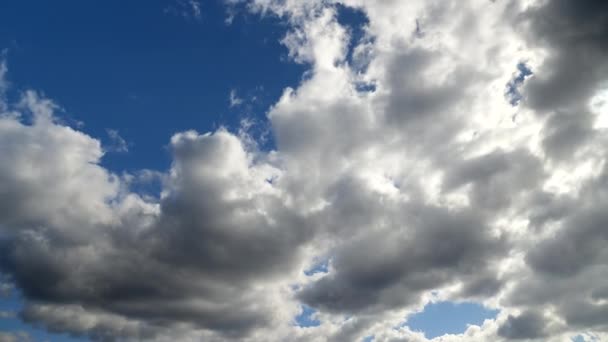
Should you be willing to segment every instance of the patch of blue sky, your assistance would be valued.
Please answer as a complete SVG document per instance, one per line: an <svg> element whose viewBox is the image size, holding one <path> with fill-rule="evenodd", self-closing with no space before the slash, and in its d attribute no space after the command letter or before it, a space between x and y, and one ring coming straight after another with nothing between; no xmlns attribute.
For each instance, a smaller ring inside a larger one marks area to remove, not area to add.
<svg viewBox="0 0 608 342"><path fill-rule="evenodd" d="M355 86L358 92L375 92L376 90L376 84L372 83L365 83L359 82L355 84Z"/></svg>
<svg viewBox="0 0 608 342"><path fill-rule="evenodd" d="M366 35L365 28L369 21L368 17L366 15L362 10L351 7L347 7L338 3L336 6L337 14L337 21L344 27L348 29L350 37L348 48L347 61L352 64L354 48Z"/></svg>
<svg viewBox="0 0 608 342"><path fill-rule="evenodd" d="M425 306L424 310L408 317L406 324L411 330L423 332L425 336L430 339L447 334L459 334L467 330L468 325L481 325L487 319L494 319L500 311L489 309L479 304L466 302L460 303L446 301L444 302L431 303Z"/></svg>
<svg viewBox="0 0 608 342"><path fill-rule="evenodd" d="M7 50L8 75L12 88L10 99L15 100L24 89L40 90L64 109L60 116L67 123L82 124L80 129L108 145L112 143L107 134L108 129L117 130L128 144L129 153L109 152L103 159L103 165L117 172L146 169L165 170L171 162L167 147L171 134L190 129L205 132L224 126L233 131L238 130L242 118L253 118L260 126L257 132L267 131L266 111L281 95L285 87L298 85L307 66L289 62L287 49L279 42L289 28L279 18L269 15L248 14L244 9L235 8L236 14L229 25L226 21L228 9L222 1L201 1L199 20L191 20L165 12L171 1L151 0L144 3L114 0L95 4L74 0L51 2L8 0L0 3L0 18L3 28L0 32L0 50ZM243 101L241 106L230 106L230 94L233 89ZM263 149L274 149L272 135L263 140Z"/></svg>
<svg viewBox="0 0 608 342"><path fill-rule="evenodd" d="M300 327L312 327L319 326L321 323L316 317L317 310L314 309L306 305L301 305L301 313L295 317L295 324Z"/></svg>
<svg viewBox="0 0 608 342"><path fill-rule="evenodd" d="M311 276L318 273L328 273L329 271L329 259L324 259L314 265L309 269L304 271L305 275L310 276Z"/></svg>
<svg viewBox="0 0 608 342"><path fill-rule="evenodd" d="M517 73L515 77L507 84L506 94L505 95L507 99L512 106L517 106L522 99L523 99L523 95L521 94L520 89L527 77L534 75L532 71L525 63L521 62L517 64Z"/></svg>
<svg viewBox="0 0 608 342"><path fill-rule="evenodd" d="M601 340L595 336L591 335L593 334L583 333L585 334L580 334L571 338L572 342L598 342Z"/></svg>

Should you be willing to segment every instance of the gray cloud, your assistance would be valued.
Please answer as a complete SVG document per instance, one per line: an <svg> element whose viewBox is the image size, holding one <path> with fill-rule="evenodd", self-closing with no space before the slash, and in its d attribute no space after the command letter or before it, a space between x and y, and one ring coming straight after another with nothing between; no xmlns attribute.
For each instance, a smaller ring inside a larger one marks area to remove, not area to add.
<svg viewBox="0 0 608 342"><path fill-rule="evenodd" d="M594 328L604 330L606 326L604 318L607 310L602 300L608 282L605 280L608 273L608 250L607 246L608 234L606 228L607 217L604 210L606 194L606 174L605 170L583 188L576 203L568 201L562 203L562 213L556 217L558 228L552 236L541 241L528 251L525 259L532 272L524 277L508 295L507 300L512 304L539 308L546 307L553 307L553 313L564 319L570 329Z"/></svg>
<svg viewBox="0 0 608 342"><path fill-rule="evenodd" d="M536 46L541 45L548 49L549 55L535 75L525 84L525 93L526 103L540 113L554 113L548 120L545 133L544 146L548 154L561 159L570 155L593 134L590 124L591 120L588 108L589 100L601 86L608 72L608 19L606 15L608 7L605 1L597 0L572 1L562 0L552 0L543 5L530 9L522 16L531 28L529 38Z"/></svg>
<svg viewBox="0 0 608 342"><path fill-rule="evenodd" d="M550 56L543 66L543 72L530 80L526 89L529 102L534 108L553 110L586 105L586 102L597 88L598 82L605 78L606 66L606 55L608 51L608 20L606 13L608 6L604 0L588 0L572 2L565 0L550 0L544 5L531 9L525 15L525 19L530 20L531 32L536 44L543 43L550 49Z"/></svg>
<svg viewBox="0 0 608 342"><path fill-rule="evenodd" d="M544 332L546 324L547 324L542 315L537 312L531 311L527 311L517 316L509 315L506 321L498 330L498 335L506 338L515 340L524 339L536 339L545 336L545 332Z"/></svg>
<svg viewBox="0 0 608 342"><path fill-rule="evenodd" d="M482 219L470 211L452 212L440 208L403 206L404 213L393 218L394 223L401 226L369 229L334 251L335 257L333 264L336 269L336 273L325 276L302 291L299 295L302 300L311 306L337 312L380 312L384 310L417 303L422 292L439 288L452 282L483 271L488 267L491 260L505 250L506 243L504 239L491 236Z"/></svg>
<svg viewBox="0 0 608 342"><path fill-rule="evenodd" d="M603 254L608 237L608 233L604 227L608 224L608 216L605 211L600 209L599 211L583 211L565 222L566 227L552 239L545 240L529 253L527 261L535 270L557 275L566 274L571 275L581 270L585 267L592 266Z"/></svg>
<svg viewBox="0 0 608 342"><path fill-rule="evenodd" d="M474 201L475 207L493 209L498 209L510 205L512 201L519 193L534 187L543 175L542 164L537 158L525 150L520 150L508 152L498 150L481 156L459 162L448 169L444 182L444 187L447 191L469 184L473 185L470 198Z"/></svg>
<svg viewBox="0 0 608 342"><path fill-rule="evenodd" d="M38 119L32 126L26 126L11 118L0 119L5 160L0 174L3 197L13 199L3 203L0 225L8 227L0 245L2 256L1 266L32 304L22 315L27 321L40 322L53 331L85 334L94 339L106 340L113 336L144 338L156 328L188 323L195 329L211 329L229 336L238 336L254 328L272 324L269 298L273 292L254 289L253 284L266 282L272 277L288 270L298 255L298 247L311 237L311 226L299 215L285 206L280 194L267 180L274 172L269 165L255 165L238 138L222 130L210 136L189 132L174 136L171 143L175 160L166 182L160 204L147 203L134 194L122 194L120 180L97 165L102 150L98 142L82 134L39 117L34 113ZM86 319L72 320L70 316L93 316L94 326ZM81 198L76 204L70 198Z"/></svg>

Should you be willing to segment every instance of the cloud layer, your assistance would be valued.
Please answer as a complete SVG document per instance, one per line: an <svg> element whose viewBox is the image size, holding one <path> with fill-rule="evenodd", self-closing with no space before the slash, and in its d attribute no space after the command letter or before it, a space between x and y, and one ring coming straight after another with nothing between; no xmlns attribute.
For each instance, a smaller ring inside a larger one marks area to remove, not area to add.
<svg viewBox="0 0 608 342"><path fill-rule="evenodd" d="M25 91L17 104L0 97L0 271L27 300L21 318L46 329L102 340L148 340L351 341L374 335L375 341L427 341L423 335L407 328L407 316L433 300L472 301L501 310L497 318L467 329L462 335L445 335L440 341L568 341L579 334L589 341L608 339L608 178L606 129L608 122L608 7L604 1L531 0L407 1L291 1L255 0L244 3L249 12L280 17L291 27L283 41L294 63L305 63L310 69L295 89L288 88L267 113L278 148L262 152L245 131L181 132L170 138L171 169L157 171L163 183L158 199L136 193L130 185L144 174L117 175L99 165L104 153L100 141L62 123L55 113L57 105L33 91ZM354 28L338 20L340 10L357 10L366 15L361 38L353 34ZM315 309L319 326L301 328L294 321L305 305ZM5 64L0 69L0 93L6 91ZM228 1L226 6L240 6L240 1Z"/></svg>

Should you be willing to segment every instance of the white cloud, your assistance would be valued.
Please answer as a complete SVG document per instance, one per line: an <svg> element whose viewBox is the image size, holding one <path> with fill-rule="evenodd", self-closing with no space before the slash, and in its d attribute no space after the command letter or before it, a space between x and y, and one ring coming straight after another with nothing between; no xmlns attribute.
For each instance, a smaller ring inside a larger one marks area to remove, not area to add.
<svg viewBox="0 0 608 342"><path fill-rule="evenodd" d="M239 105L243 104L243 99L239 97L238 97L237 93L235 89L231 89L229 96L229 104L231 108L234 107L241 106Z"/></svg>

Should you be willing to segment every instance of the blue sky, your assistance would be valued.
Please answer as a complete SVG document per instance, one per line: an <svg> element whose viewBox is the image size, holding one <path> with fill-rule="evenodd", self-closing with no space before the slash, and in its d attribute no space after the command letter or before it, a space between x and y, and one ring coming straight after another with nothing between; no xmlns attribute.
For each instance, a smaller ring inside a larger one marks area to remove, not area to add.
<svg viewBox="0 0 608 342"><path fill-rule="evenodd" d="M428 1L318 0L294 1L272 0L67 0L59 1L5 0L0 2L0 273L0 292L10 283L16 287L0 300L0 342L11 333L25 332L35 341L84 341L122 338L169 340L299 340L428 341L449 333L455 341L586 341L608 339L608 327L602 319L608 308L608 250L597 242L606 240L608 106L607 4L599 0L519 2L477 1Z"/></svg>
<svg viewBox="0 0 608 342"><path fill-rule="evenodd" d="M488 309L479 304L469 303L440 302L427 304L422 312L409 316L407 320L407 325L414 330L424 332L425 336L430 339L447 334L459 334L465 331L468 325L475 325L482 326L484 319L494 319L499 311Z"/></svg>
<svg viewBox="0 0 608 342"><path fill-rule="evenodd" d="M305 67L287 60L287 50L279 43L287 28L274 16L260 17L240 10L229 25L225 22L229 14L226 6L219 1L204 1L200 17L193 17L190 9L172 1L147 1L144 6L139 2L109 1L103 2L63 1L56 3L11 0L1 3L0 13L3 29L0 33L0 46L5 49L10 66L9 75L15 97L20 89L30 88L41 90L65 110L62 116L69 124L83 123L83 131L100 138L110 145L106 129L117 130L128 144L129 154L109 153L102 162L113 170L164 169L169 166L170 157L165 148L171 135L191 128L204 133L222 126L237 130L241 119L253 117L265 123L265 111L280 95L284 87L298 85ZM229 95L232 90L245 102L230 109Z"/></svg>

